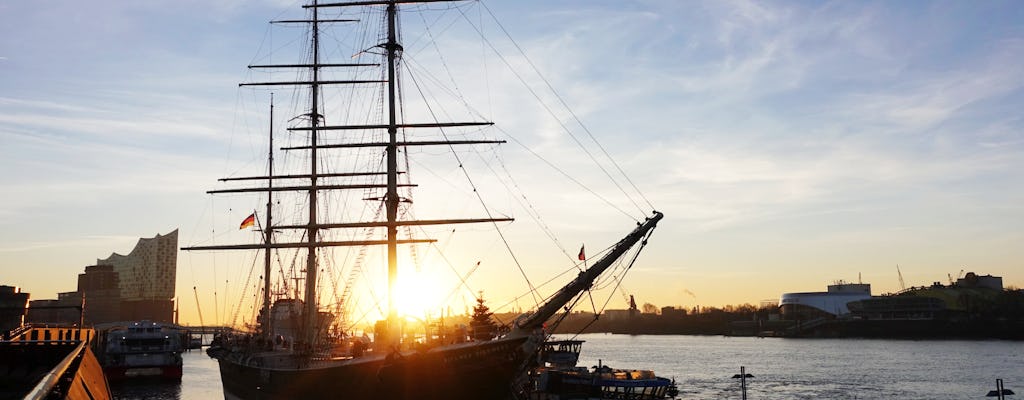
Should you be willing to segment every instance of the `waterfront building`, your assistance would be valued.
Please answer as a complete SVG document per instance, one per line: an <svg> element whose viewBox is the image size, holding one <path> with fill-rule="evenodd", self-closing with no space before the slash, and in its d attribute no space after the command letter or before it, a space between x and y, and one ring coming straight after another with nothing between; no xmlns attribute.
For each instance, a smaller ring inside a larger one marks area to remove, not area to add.
<svg viewBox="0 0 1024 400"><path fill-rule="evenodd" d="M963 288L973 288L992 289L997 291L1001 291L1004 289L1002 279L1002 277L999 277L990 275L978 275L973 272L969 272L962 277L957 279L955 286Z"/></svg>
<svg viewBox="0 0 1024 400"><path fill-rule="evenodd" d="M941 299L930 297L918 296L912 293L902 295L874 297L870 299L855 301L848 303L848 307L851 311L852 315L863 320L928 320L945 317L947 313L947 307Z"/></svg>
<svg viewBox="0 0 1024 400"><path fill-rule="evenodd" d="M97 260L96 265L110 265L117 274L120 297L120 314L122 320L138 320L145 319L161 322L173 322L173 299L175 295L176 269L178 231L175 230L165 235L157 235L152 238L140 238L132 252L126 255L112 253L108 258Z"/></svg>
<svg viewBox="0 0 1024 400"><path fill-rule="evenodd" d="M913 297L934 299L921 311L930 312L935 310L946 311L952 315L962 314L960 315L975 314L992 308L997 298L1004 290L1001 277L989 275L978 275L973 272L969 272L948 286L935 281L932 286L911 288L903 292L899 297Z"/></svg>
<svg viewBox="0 0 1024 400"><path fill-rule="evenodd" d="M871 299L871 293L870 284L858 283L846 283L841 281L828 286L826 292L811 292L789 293L783 294L780 300L780 311L784 319L797 320L804 320L818 318L833 318L850 314L847 304L854 301Z"/></svg>
<svg viewBox="0 0 1024 400"><path fill-rule="evenodd" d="M607 309L603 311L602 315L606 320L611 321L627 320L636 314L636 310L622 309Z"/></svg>
<svg viewBox="0 0 1024 400"><path fill-rule="evenodd" d="M679 308L671 306L661 307L661 314L662 318L671 319L679 319L684 318L687 314L687 310L684 308L679 307Z"/></svg>
<svg viewBox="0 0 1024 400"><path fill-rule="evenodd" d="M86 306L84 317L84 322L90 325L94 324L121 320L121 301L118 273L114 271L114 267L109 265L85 266L85 272L78 275L78 294L85 298Z"/></svg>
<svg viewBox="0 0 1024 400"><path fill-rule="evenodd" d="M81 320L81 314L82 298L78 291L72 292L64 292L58 293L58 299L50 299L30 300L29 307L26 317L26 322L45 324L78 324Z"/></svg>
<svg viewBox="0 0 1024 400"><path fill-rule="evenodd" d="M978 275L973 272L969 272L946 286L937 281L930 286L908 288L895 295L871 296L869 284L851 284L841 282L828 286L828 292L788 293L781 295L780 308L783 318L790 320L806 320L818 318L831 318L842 317L866 320L937 319L971 315L986 312L993 307L997 297L1003 290L1002 277L987 275Z"/></svg>
<svg viewBox="0 0 1024 400"><path fill-rule="evenodd" d="M24 321L24 317L29 298L29 293L21 292L20 288L12 286L0 285L0 334L21 326Z"/></svg>
<svg viewBox="0 0 1024 400"><path fill-rule="evenodd" d="M98 259L95 265L85 267L84 273L78 275L78 291L61 293L56 300L36 300L31 302L28 321L39 323L77 323L81 320L90 325L110 322L144 320L169 323L174 322L174 303L178 244L177 239L178 231L174 230L168 234L139 239L132 251L126 255L115 253L104 259ZM79 311L84 301L84 316Z"/></svg>

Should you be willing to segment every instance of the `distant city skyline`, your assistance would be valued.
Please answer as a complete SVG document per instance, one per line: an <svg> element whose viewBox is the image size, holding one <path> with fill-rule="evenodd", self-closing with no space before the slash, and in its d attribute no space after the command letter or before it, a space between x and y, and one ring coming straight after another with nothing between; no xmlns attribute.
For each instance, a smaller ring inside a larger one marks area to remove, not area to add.
<svg viewBox="0 0 1024 400"><path fill-rule="evenodd" d="M788 292L818 291L836 280L870 283L875 294L899 290L898 265L907 286L944 282L962 272L1001 276L1006 287L1024 287L1024 116L1024 4L1013 1L969 2L533 1L466 3L448 14L450 21L487 20L491 11L503 22L485 24L484 35L508 53L513 64L526 65L500 30L504 27L650 202L666 216L621 287L640 304L693 307L761 302ZM296 32L268 30L266 20L299 14L296 0L218 1L78 2L59 0L47 3L11 2L0 4L0 244L0 284L19 287L39 300L74 288L78 272L112 252L125 254L139 239L180 229L179 244L258 241L237 225L261 204L209 198L218 177L262 171L265 93L235 86L253 76L244 68L266 49L284 45ZM529 181L532 199L572 260L582 243L592 253L618 239L634 223L575 187L555 185L553 178ZM489 87L480 106L498 125L532 140L532 150L572 167L586 162L557 125L573 120L562 110L556 122L542 109L522 106L528 95L491 55L486 71L498 82L492 88L467 75L466 92ZM251 314L236 303L252 261L240 255L202 255L178 252L176 287L182 322L198 323L197 296L206 322L227 322L231 313ZM486 259L471 282L497 307L523 291L518 272ZM546 279L567 265L527 257L531 279ZM484 44L466 45L445 64L460 66L488 51ZM544 176L516 144L503 148L531 176ZM431 32L441 38L472 39L473 29L457 27ZM609 308L626 308L621 292L609 291ZM461 272L480 259L459 259ZM528 309L531 301L508 305ZM293 60L282 52L273 61Z"/></svg>
<svg viewBox="0 0 1024 400"><path fill-rule="evenodd" d="M36 323L75 323L81 319L88 324L96 324L143 319L160 322L174 322L174 306L178 245L177 238L178 230L150 238L139 238L135 247L126 254L113 253L105 259L98 259L94 265L86 266L77 276L77 286L62 289L55 298L31 298L27 320ZM84 306L84 310L71 308Z"/></svg>

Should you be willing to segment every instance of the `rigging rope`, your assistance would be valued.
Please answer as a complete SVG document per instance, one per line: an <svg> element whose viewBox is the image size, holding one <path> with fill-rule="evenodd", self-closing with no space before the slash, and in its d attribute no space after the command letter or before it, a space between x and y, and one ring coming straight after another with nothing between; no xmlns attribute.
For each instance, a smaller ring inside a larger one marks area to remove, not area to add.
<svg viewBox="0 0 1024 400"><path fill-rule="evenodd" d="M453 156L458 163L459 168L470 185L474 194L483 208L485 213L489 219L494 219L493 215L490 209L479 192L474 181L465 168L461 158L451 144L449 147ZM522 265L511 248L511 245L498 225L495 221L493 225L522 276L530 288L534 298L535 303L539 304L535 288L525 273ZM413 75L410 74L411 81L420 94L422 98L426 98L418 82ZM440 122L437 118L436 114L433 108L428 102L425 106L435 122ZM446 141L450 140L444 128L438 130L440 130L442 136Z"/></svg>
<svg viewBox="0 0 1024 400"><path fill-rule="evenodd" d="M645 236L628 264L622 272L623 276L630 270L647 244L649 239L654 231L655 227L650 230ZM577 338L582 332L592 324L597 321L599 314L595 312L595 318L578 331L572 338L573 339ZM612 290L605 302L602 306L601 311L604 311L614 294L615 290ZM615 279L616 282L615 289L617 289L621 283L623 279Z"/></svg>
<svg viewBox="0 0 1024 400"><path fill-rule="evenodd" d="M494 153L494 158L501 166L503 174L497 172L482 154L474 148L474 152L488 169L497 177L504 176L509 182L502 179L498 180L506 189L510 193L520 193L520 195L513 197L518 204L522 207L547 236L570 261L575 258L560 241L554 232L543 219L533 204L526 196L524 192L501 158L499 153ZM457 91L455 92L448 91L449 94L456 96L469 111L474 113L480 116L479 112L474 110ZM432 76L428 71L421 69L417 69L418 73L424 74L434 82L440 84L440 80ZM407 65L411 71L413 66L418 65L412 60L406 58ZM552 163L547 163L557 170ZM564 171L561 171L563 175L568 176ZM539 158L544 159L541 156L534 154ZM594 193L598 198L601 195ZM445 89L442 85L440 89ZM508 186L511 181L511 187Z"/></svg>
<svg viewBox="0 0 1024 400"><path fill-rule="evenodd" d="M604 167L579 140L556 114L539 95L526 81L521 74L514 69L511 64L499 50L485 37L480 29L475 25L463 14L466 20L477 32L483 40L506 66L509 70L523 85L527 90L549 114L555 120L577 145L598 167L623 193L637 208L643 215L645 211L637 205L628 194L621 187L615 178L610 175ZM588 188L586 189L596 195L607 203L611 205L618 210L632 219L637 220L637 218L622 210ZM532 63L523 53L523 55L532 67ZM543 76L535 69L535 72L544 80ZM574 179L572 180L578 184L583 185ZM521 145L523 144L517 140L515 141ZM539 157L536 153L531 150L531 152ZM519 48L517 43L515 47Z"/></svg>
<svg viewBox="0 0 1024 400"><path fill-rule="evenodd" d="M513 44L537 75L561 104L570 114L576 122L587 134L590 138L598 147L609 161L615 166L619 173L633 188L636 192L647 204L650 209L654 209L653 205L643 194L604 148L596 139L590 130L582 122L576 114L542 74L525 52L513 38L486 4L483 1L479 2L492 18L505 35ZM600 164L598 164L601 169L615 184L619 189L642 213L645 212L618 183ZM597 160L577 141L581 148L597 163ZM576 140L575 136L563 125L567 133Z"/></svg>

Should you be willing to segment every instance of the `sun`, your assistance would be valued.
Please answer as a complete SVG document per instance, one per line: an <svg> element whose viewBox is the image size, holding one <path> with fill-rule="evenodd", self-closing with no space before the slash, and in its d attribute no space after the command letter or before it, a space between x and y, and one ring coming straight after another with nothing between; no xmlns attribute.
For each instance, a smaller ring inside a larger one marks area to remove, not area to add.
<svg viewBox="0 0 1024 400"><path fill-rule="evenodd" d="M436 315L442 307L441 303L445 294L441 283L434 275L422 272L411 271L400 274L395 285L394 296L396 310L399 316L421 318L430 315Z"/></svg>

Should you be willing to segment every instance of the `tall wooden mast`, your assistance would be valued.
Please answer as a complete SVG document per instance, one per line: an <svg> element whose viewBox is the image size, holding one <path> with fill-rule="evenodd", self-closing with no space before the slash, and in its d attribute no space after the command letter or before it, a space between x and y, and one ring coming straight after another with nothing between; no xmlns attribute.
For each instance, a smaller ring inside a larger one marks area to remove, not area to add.
<svg viewBox="0 0 1024 400"><path fill-rule="evenodd" d="M319 25L317 0L313 0L311 27L312 27L312 57L310 91L311 89L310 124L310 175L307 239L307 255L305 283L305 309L303 315L303 331L306 343L311 346L315 344L316 338L316 327L319 314L318 310L316 288L318 267L317 262L317 252L318 220L317 215L318 151L319 103Z"/></svg>
<svg viewBox="0 0 1024 400"><path fill-rule="evenodd" d="M491 126L492 122L443 122L439 121L399 123L398 86L398 68L402 52L397 36L398 4L445 2L462 0L366 0L321 4L316 0L302 7L312 9L311 18L303 20L278 20L270 23L310 24L312 61L306 64L250 65L249 68L286 68L309 69L309 80L240 83L239 86L294 86L310 88L309 125L289 127L288 131L309 131L309 146L283 147L284 151L309 151L310 163L308 174L273 175L273 146L271 137L270 172L265 176L255 176L222 178L221 181L267 180L267 187L221 189L206 191L211 194L257 192L268 191L267 220L264 243L252 244L214 245L182 247L183 250L265 250L264 322L265 329L269 329L270 307L269 270L271 249L307 249L303 319L299 339L309 345L315 345L319 318L319 308L317 302L318 249L326 247L387 245L388 251L388 277L387 316L389 331L384 340L389 341L397 331L397 312L394 299L398 270L397 246L406 244L433 243L436 239L398 239L398 227L446 224L511 222L513 218L486 218L399 220L398 209L402 201L398 193L398 187L412 187L416 184L398 184L398 149L407 147L500 144L505 140L438 140L398 141L398 129L442 129L456 127ZM320 80L320 68L382 66L378 64L354 63L320 63L320 23L356 22L356 19L321 19L317 11L322 7L374 6L386 6L387 41L377 46L386 49L387 80ZM361 84L387 84L388 123L365 125L358 124L334 125L321 124L320 89L325 85L356 85ZM385 189L386 221L318 222L318 192L322 190L361 190ZM330 173L319 171L319 152L332 149L363 148L384 148L386 153L386 171ZM308 217L306 223L272 226L271 218L272 192L308 192ZM343 130L387 130L389 140L380 142L330 144L320 145L318 135ZM320 230L366 228L386 227L388 236L383 240L320 241ZM386 175L386 184L349 184L321 183L320 179L365 176ZM274 230L305 230L305 240L287 243L274 243L272 235ZM296 184L273 185L273 179L308 180L308 185Z"/></svg>
<svg viewBox="0 0 1024 400"><path fill-rule="evenodd" d="M388 325L393 335L397 312L394 299L395 286L397 279L397 217L399 201L397 190L397 128L396 101L396 65L400 48L396 36L396 24L397 5L392 1L387 5L388 41L385 46L387 52L388 66L388 108L389 112L388 131L389 141L386 148L387 160L387 193L385 197L387 220L388 276Z"/></svg>
<svg viewBox="0 0 1024 400"><path fill-rule="evenodd" d="M270 314L271 306L270 284L271 264L271 255L273 238L272 217L273 191L273 131L274 117L273 92L271 95L268 140L269 138L268 155L268 176L267 174L268 185L266 211L266 224L264 234L264 271L263 304L261 312L262 318L260 322L261 333L266 337L270 337L271 327L271 318Z"/></svg>
<svg viewBox="0 0 1024 400"><path fill-rule="evenodd" d="M646 246L646 239L664 216L662 212L654 211L653 215L640 224L631 232L617 243L602 257L589 268L579 273L575 279L564 286L554 294L534 312L516 320L512 328L511 335L528 335L537 329L542 327L545 321L561 310L575 297L584 291L590 289L596 279L617 261L639 241Z"/></svg>

